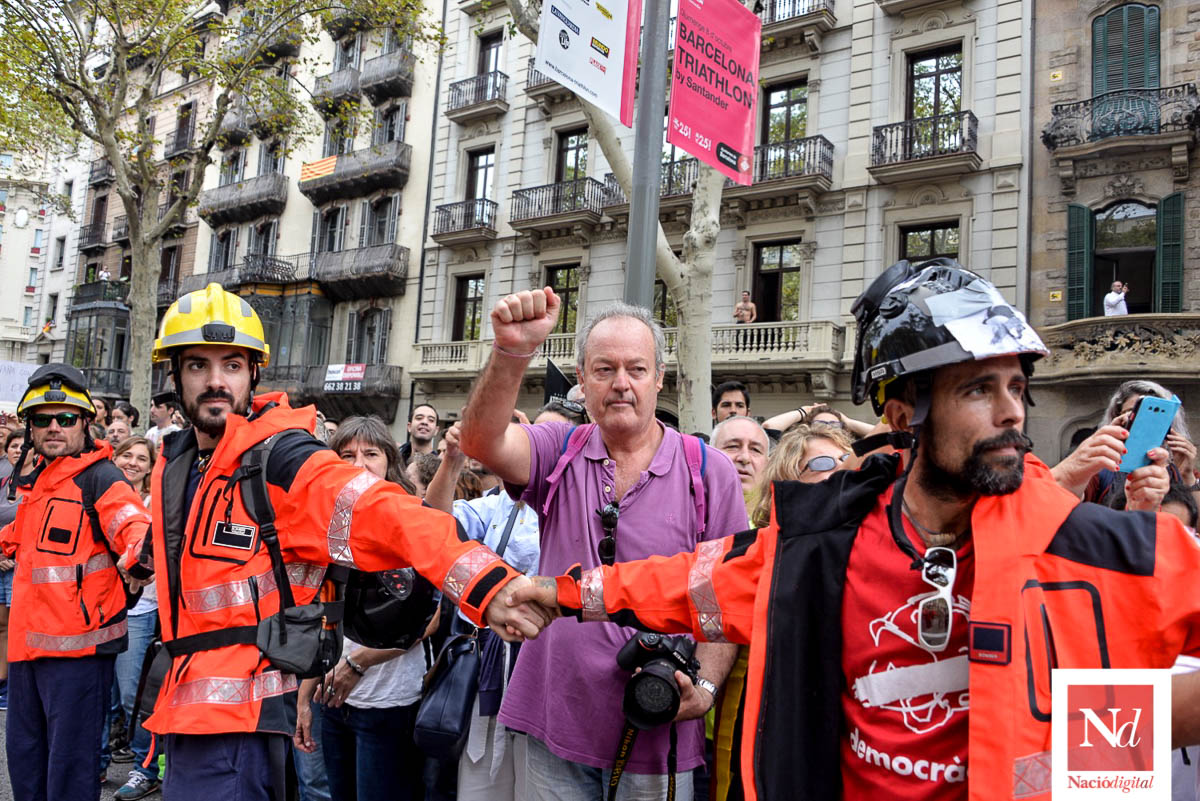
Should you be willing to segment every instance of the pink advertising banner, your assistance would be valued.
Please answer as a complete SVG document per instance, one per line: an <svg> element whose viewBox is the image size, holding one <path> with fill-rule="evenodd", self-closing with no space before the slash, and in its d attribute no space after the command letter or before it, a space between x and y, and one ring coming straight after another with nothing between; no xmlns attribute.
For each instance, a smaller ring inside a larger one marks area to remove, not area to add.
<svg viewBox="0 0 1200 801"><path fill-rule="evenodd" d="M750 185L752 181L761 30L761 19L736 0L679 0L667 141L687 151L740 184Z"/></svg>

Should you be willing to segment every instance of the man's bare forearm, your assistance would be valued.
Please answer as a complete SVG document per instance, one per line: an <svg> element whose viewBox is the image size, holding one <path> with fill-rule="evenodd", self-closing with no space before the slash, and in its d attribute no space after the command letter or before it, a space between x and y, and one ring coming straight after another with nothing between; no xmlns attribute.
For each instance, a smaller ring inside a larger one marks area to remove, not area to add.
<svg viewBox="0 0 1200 801"><path fill-rule="evenodd" d="M701 666L698 672L701 677L710 681L720 688L727 677L736 659L739 646L735 644L697 642L695 656Z"/></svg>
<svg viewBox="0 0 1200 801"><path fill-rule="evenodd" d="M519 393L525 371L530 359L494 351L471 393L463 417L461 447L464 453L481 461L505 481L520 484L528 482L528 464L525 465L525 475L518 475L520 470L509 469L505 445L505 437Z"/></svg>

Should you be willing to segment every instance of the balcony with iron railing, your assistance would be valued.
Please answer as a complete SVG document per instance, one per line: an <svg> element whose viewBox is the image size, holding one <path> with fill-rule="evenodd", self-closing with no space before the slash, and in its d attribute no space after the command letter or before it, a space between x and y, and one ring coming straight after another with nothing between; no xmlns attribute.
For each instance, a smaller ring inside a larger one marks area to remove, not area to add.
<svg viewBox="0 0 1200 801"><path fill-rule="evenodd" d="M280 173L270 173L207 190L200 194L198 214L208 225L213 227L252 220L263 216L280 215L286 206L289 184L288 176Z"/></svg>
<svg viewBox="0 0 1200 801"><path fill-rule="evenodd" d="M169 159L182 154L192 147L195 124L190 120L182 125L177 126L176 130L169 135L164 145L164 158Z"/></svg>
<svg viewBox="0 0 1200 801"><path fill-rule="evenodd" d="M312 93L312 105L323 115L337 114L346 104L356 104L361 97L360 75L359 70L353 67L347 67L328 74L320 76L316 79Z"/></svg>
<svg viewBox="0 0 1200 801"><path fill-rule="evenodd" d="M333 0L321 14L323 25L333 39L337 40L348 34L365 28L368 21L360 9L355 9L344 3Z"/></svg>
<svg viewBox="0 0 1200 801"><path fill-rule="evenodd" d="M312 278L320 284L328 296L336 302L353 299L397 296L404 293L408 274L409 256L408 248L392 243L317 253L313 259Z"/></svg>
<svg viewBox="0 0 1200 801"><path fill-rule="evenodd" d="M460 202L440 205L435 208L434 213L431 237L441 245L456 246L477 244L496 239L497 233L498 203L487 199L473 199Z"/></svg>
<svg viewBox="0 0 1200 801"><path fill-rule="evenodd" d="M249 139L252 133L251 121L254 116L247 103L244 99L238 99L231 103L225 113L218 128L219 144L223 149L243 144Z"/></svg>
<svg viewBox="0 0 1200 801"><path fill-rule="evenodd" d="M834 13L835 0L763 0L763 7L759 14L762 23L763 49L772 49L797 38L806 46L811 54L820 51L821 37L837 25Z"/></svg>
<svg viewBox="0 0 1200 801"><path fill-rule="evenodd" d="M867 170L881 183L887 183L969 173L978 169L981 163L978 144L978 120L970 110L954 113L913 119L874 128L870 165Z"/></svg>
<svg viewBox="0 0 1200 801"><path fill-rule="evenodd" d="M245 31L224 45L224 54L228 61L243 61L252 56L256 64L270 64L280 59L298 55L303 38L303 29L295 25L276 25L267 31Z"/></svg>
<svg viewBox="0 0 1200 801"><path fill-rule="evenodd" d="M360 87L374 105L378 105L389 98L410 96L412 90L414 77L415 57L411 51L401 48L392 52L378 56L367 61L364 65L360 79Z"/></svg>
<svg viewBox="0 0 1200 801"><path fill-rule="evenodd" d="M845 328L829 320L807 322L778 322L735 325L713 325L709 333L713 368L723 373L753 374L779 371L811 372L836 370L844 358ZM418 380L457 379L478 373L484 366L492 348L491 339L447 342L417 343L418 357L411 376ZM575 334L551 334L530 366L530 372L544 367L547 358L559 364L574 364L575 358ZM665 330L666 340L665 359L669 373L677 364L679 332L675 327Z"/></svg>
<svg viewBox="0 0 1200 801"><path fill-rule="evenodd" d="M72 298L72 308L95 303L108 303L125 304L128 296L129 288L129 283L125 281L98 280L81 284L75 287L75 291Z"/></svg>
<svg viewBox="0 0 1200 801"><path fill-rule="evenodd" d="M1113 386L1130 379L1149 379L1169 385L1192 380L1195 375L1195 357L1200 339L1200 313L1139 313L1125 315L1090 317L1038 328L1038 332L1050 355L1039 361L1034 383L1093 385L1110 381Z"/></svg>
<svg viewBox="0 0 1200 801"><path fill-rule="evenodd" d="M86 380L89 392L93 396L129 397L131 390L131 371L122 369L108 368L85 367L81 368Z"/></svg>
<svg viewBox="0 0 1200 801"><path fill-rule="evenodd" d="M279 256L272 254L247 253L243 261L233 266L186 276L179 281L179 293L184 294L205 288L210 283L218 283L228 290L247 284L287 284L308 279L310 275L311 254L307 253Z"/></svg>
<svg viewBox="0 0 1200 801"><path fill-rule="evenodd" d="M508 77L504 72L493 71L451 83L448 88L448 99L445 116L455 122L462 124L482 119L494 117L506 113L509 107L507 100L507 87Z"/></svg>
<svg viewBox="0 0 1200 801"><path fill-rule="evenodd" d="M510 224L514 229L524 231L545 231L578 225L595 225L602 218L606 192L604 184L594 178L580 178L546 185L514 191L510 215Z"/></svg>
<svg viewBox="0 0 1200 801"><path fill-rule="evenodd" d="M79 236L79 249L86 250L100 248L104 247L106 243L105 236L107 225L103 222L96 222L81 226Z"/></svg>
<svg viewBox="0 0 1200 801"><path fill-rule="evenodd" d="M115 179L115 171L113 165L105 158L101 158L92 161L89 170L89 185L95 185L109 182Z"/></svg>
<svg viewBox="0 0 1200 801"><path fill-rule="evenodd" d="M1169 87L1125 89L1108 92L1086 100L1053 106L1051 121L1042 132L1042 143L1058 157L1070 158L1124 152L1142 152L1148 147L1166 147L1183 146L1185 150L1194 144L1197 130L1200 126L1200 98L1195 84L1182 84Z"/></svg>
<svg viewBox="0 0 1200 801"><path fill-rule="evenodd" d="M399 190L405 186L409 176L412 146L399 140L375 145L338 156L331 171L299 182L298 188L313 204L318 205L334 199L360 197L380 189Z"/></svg>
<svg viewBox="0 0 1200 801"><path fill-rule="evenodd" d="M156 300L156 305L160 308L167 307L181 296L179 279L160 279L157 285Z"/></svg>
<svg viewBox="0 0 1200 801"><path fill-rule="evenodd" d="M364 365L363 378L350 381L326 382L328 365L307 366L303 380L297 391L298 395L295 404L312 403L330 419L343 419L354 416L375 415L389 423L394 420L403 388L403 369L397 365L370 363Z"/></svg>
<svg viewBox="0 0 1200 801"><path fill-rule="evenodd" d="M129 226L127 216L123 215L114 218L112 226L111 238L112 242L121 242L129 240Z"/></svg>

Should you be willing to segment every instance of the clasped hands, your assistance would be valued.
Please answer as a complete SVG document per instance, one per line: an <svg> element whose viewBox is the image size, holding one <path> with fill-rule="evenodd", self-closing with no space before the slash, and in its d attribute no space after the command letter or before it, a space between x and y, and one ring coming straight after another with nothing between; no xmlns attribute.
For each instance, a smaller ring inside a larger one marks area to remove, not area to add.
<svg viewBox="0 0 1200 801"><path fill-rule="evenodd" d="M489 627L506 641L513 642L536 638L544 628L561 615L557 600L557 586L554 578L539 576L533 577L519 576L506 584L493 598L485 610L485 619Z"/></svg>

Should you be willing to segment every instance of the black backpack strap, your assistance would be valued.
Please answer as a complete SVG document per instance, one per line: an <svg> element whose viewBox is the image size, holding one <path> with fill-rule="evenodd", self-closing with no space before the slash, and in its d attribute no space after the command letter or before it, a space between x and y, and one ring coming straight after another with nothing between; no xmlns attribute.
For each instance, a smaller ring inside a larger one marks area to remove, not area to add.
<svg viewBox="0 0 1200 801"><path fill-rule="evenodd" d="M282 556L275 521L275 512L269 496L266 475L266 467L277 436L273 436L249 448L242 456L241 463L231 478L239 484L243 503L250 517L258 527L260 539L267 548L280 597L279 617L280 621L280 641L285 644L287 640L287 627L283 625L285 609L295 606L295 600Z"/></svg>
<svg viewBox="0 0 1200 801"><path fill-rule="evenodd" d="M174 639L162 644L172 658L234 645L257 644L258 625L244 625L214 630Z"/></svg>

